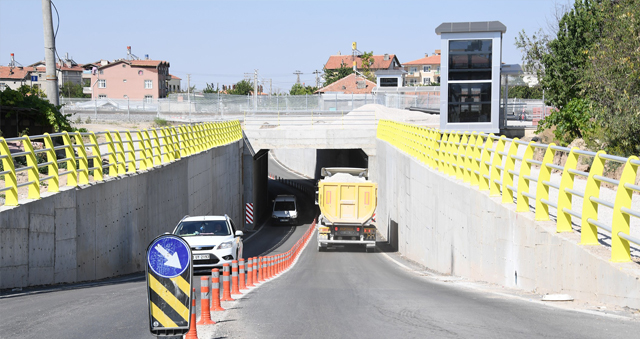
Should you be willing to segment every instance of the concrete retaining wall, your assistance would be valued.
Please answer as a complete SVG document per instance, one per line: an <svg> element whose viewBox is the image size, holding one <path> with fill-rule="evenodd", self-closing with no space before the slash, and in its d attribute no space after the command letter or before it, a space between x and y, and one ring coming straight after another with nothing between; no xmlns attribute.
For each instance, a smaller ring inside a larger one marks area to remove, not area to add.
<svg viewBox="0 0 640 339"><path fill-rule="evenodd" d="M437 272L470 278L541 293L566 293L578 299L601 302L640 309L640 269L637 263L609 263L610 249L603 246L579 246L579 233L555 233L555 222L536 222L532 212L515 213L515 205L502 205L499 198L488 197L488 193L432 170L383 141L377 140L377 172L375 176L379 186L377 215L380 232L386 235L403 255Z"/></svg>
<svg viewBox="0 0 640 339"><path fill-rule="evenodd" d="M317 158L317 150L312 148L288 149L276 149L278 148L270 150L280 162L289 168L308 177L313 178L315 177Z"/></svg>
<svg viewBox="0 0 640 339"><path fill-rule="evenodd" d="M142 271L145 267L146 248L152 239L165 232L171 232L183 215L228 214L240 228L243 224L242 187L242 140L232 144L220 147L141 173L110 179L105 182L74 188L14 207L3 207L0 216L0 289L95 280Z"/></svg>

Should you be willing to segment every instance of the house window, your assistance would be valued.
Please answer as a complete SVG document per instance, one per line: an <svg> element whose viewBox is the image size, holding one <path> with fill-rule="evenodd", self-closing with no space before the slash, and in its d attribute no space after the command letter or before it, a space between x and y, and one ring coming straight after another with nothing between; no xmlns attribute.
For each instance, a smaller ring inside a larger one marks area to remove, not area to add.
<svg viewBox="0 0 640 339"><path fill-rule="evenodd" d="M398 87L398 78L380 78L380 87Z"/></svg>
<svg viewBox="0 0 640 339"><path fill-rule="evenodd" d="M423 78L423 85L429 85L431 83L431 79L429 78Z"/></svg>
<svg viewBox="0 0 640 339"><path fill-rule="evenodd" d="M105 99L108 97L104 94L101 94L97 97L100 99Z"/></svg>
<svg viewBox="0 0 640 339"><path fill-rule="evenodd" d="M153 100L153 96L151 95L146 95L145 94L144 99L146 103L151 103Z"/></svg>
<svg viewBox="0 0 640 339"><path fill-rule="evenodd" d="M427 65L423 66L423 72L430 72L431 70L431 65Z"/></svg>
<svg viewBox="0 0 640 339"><path fill-rule="evenodd" d="M100 79L98 82L98 87L101 88L106 88L106 80L104 79Z"/></svg>
<svg viewBox="0 0 640 339"><path fill-rule="evenodd" d="M143 75L143 71L141 70L139 70L138 73L138 75Z"/></svg>
<svg viewBox="0 0 640 339"><path fill-rule="evenodd" d="M145 80L144 83L144 88L147 89L151 89L153 88L152 81L153 80Z"/></svg>
<svg viewBox="0 0 640 339"><path fill-rule="evenodd" d="M127 81L127 79L123 79L123 83L126 83Z"/></svg>
<svg viewBox="0 0 640 339"><path fill-rule="evenodd" d="M103 70L100 70L99 73L100 74L102 75L103 74Z"/></svg>
<svg viewBox="0 0 640 339"><path fill-rule="evenodd" d="M417 72L417 67L410 67L409 74L412 75L416 72Z"/></svg>
<svg viewBox="0 0 640 339"><path fill-rule="evenodd" d="M0 90L4 90L6 88L6 84L4 83L0 83Z"/></svg>

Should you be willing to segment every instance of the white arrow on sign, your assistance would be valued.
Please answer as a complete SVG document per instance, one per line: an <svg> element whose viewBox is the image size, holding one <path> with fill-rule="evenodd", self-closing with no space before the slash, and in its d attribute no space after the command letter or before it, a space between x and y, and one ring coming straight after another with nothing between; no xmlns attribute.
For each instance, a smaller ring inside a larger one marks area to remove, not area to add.
<svg viewBox="0 0 640 339"><path fill-rule="evenodd" d="M165 263L165 265L176 268L180 269L182 268L178 257L177 252L172 255L168 254L170 253L159 244L157 244L155 248L161 255L167 259Z"/></svg>

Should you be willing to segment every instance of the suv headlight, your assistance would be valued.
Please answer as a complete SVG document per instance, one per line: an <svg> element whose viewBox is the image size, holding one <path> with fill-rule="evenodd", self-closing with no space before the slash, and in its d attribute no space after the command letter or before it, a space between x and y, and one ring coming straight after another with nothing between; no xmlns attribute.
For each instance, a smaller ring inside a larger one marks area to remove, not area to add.
<svg viewBox="0 0 640 339"><path fill-rule="evenodd" d="M233 242L232 241L229 241L221 243L218 247L218 249L223 249L232 248L233 244Z"/></svg>

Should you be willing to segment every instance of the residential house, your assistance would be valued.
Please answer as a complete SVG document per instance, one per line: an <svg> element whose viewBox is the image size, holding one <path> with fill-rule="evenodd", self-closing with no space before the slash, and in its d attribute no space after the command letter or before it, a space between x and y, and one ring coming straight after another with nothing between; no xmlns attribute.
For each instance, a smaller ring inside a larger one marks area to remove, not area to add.
<svg viewBox="0 0 640 339"><path fill-rule="evenodd" d="M181 90L181 78L178 77L174 75L169 74L168 88L168 92L171 93L180 92Z"/></svg>
<svg viewBox="0 0 640 339"><path fill-rule="evenodd" d="M386 54L382 55L372 55L373 62L369 69L372 71L401 69L402 66L395 54ZM357 70L362 71L362 60L361 56L345 55L331 55L324 67L327 69L331 70L340 68L343 63L346 67L353 68L353 62L355 59Z"/></svg>
<svg viewBox="0 0 640 339"><path fill-rule="evenodd" d="M376 87L376 83L375 83L355 74L351 74L327 86L317 90L315 93L323 94L324 93L328 93L359 94L371 94L373 89Z"/></svg>
<svg viewBox="0 0 640 339"><path fill-rule="evenodd" d="M428 85L432 83L440 83L440 76L441 54L441 50L435 50L432 56L427 55L423 58L405 63L403 65L407 73L405 77L405 86Z"/></svg>
<svg viewBox="0 0 640 339"><path fill-rule="evenodd" d="M129 99L134 100L153 100L165 97L169 93L168 84L171 79L169 72L170 62L155 60L130 60L120 59L109 63L102 62L98 65L92 66L91 77L91 85L90 90L93 98Z"/></svg>
<svg viewBox="0 0 640 339"><path fill-rule="evenodd" d="M30 72L26 68L22 67L0 66L0 90L4 90L5 88L9 88L14 90L18 89L21 85L31 85L31 81Z"/></svg>

